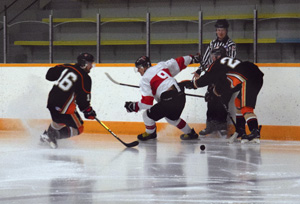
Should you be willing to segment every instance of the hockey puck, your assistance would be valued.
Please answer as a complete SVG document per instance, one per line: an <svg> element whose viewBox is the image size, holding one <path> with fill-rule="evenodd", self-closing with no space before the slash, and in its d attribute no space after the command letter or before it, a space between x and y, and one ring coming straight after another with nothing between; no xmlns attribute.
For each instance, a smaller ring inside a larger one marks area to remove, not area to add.
<svg viewBox="0 0 300 204"><path fill-rule="evenodd" d="M201 152L202 151L206 150L205 149L205 145L200 145Z"/></svg>

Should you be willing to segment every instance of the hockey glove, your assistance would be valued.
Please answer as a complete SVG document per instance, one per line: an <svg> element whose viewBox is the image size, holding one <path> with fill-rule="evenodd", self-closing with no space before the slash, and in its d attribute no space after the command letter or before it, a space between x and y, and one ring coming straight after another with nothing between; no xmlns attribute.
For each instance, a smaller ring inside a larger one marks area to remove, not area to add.
<svg viewBox="0 0 300 204"><path fill-rule="evenodd" d="M96 115L96 113L93 109L92 107L89 107L83 111L85 118L88 119L92 120L95 119Z"/></svg>
<svg viewBox="0 0 300 204"><path fill-rule="evenodd" d="M138 102L125 102L124 108L125 107L127 111L128 112L138 112L139 110Z"/></svg>
<svg viewBox="0 0 300 204"><path fill-rule="evenodd" d="M197 63L201 63L202 59L202 57L200 53L195 54L197 55L192 56L192 60L191 64Z"/></svg>
<svg viewBox="0 0 300 204"><path fill-rule="evenodd" d="M213 94L210 92L206 92L205 95L204 100L205 98L205 102L211 102L214 98L215 97L214 94Z"/></svg>
<svg viewBox="0 0 300 204"><path fill-rule="evenodd" d="M197 89L194 85L193 81L189 80L184 80L180 82L179 85L181 88L182 86L188 89Z"/></svg>

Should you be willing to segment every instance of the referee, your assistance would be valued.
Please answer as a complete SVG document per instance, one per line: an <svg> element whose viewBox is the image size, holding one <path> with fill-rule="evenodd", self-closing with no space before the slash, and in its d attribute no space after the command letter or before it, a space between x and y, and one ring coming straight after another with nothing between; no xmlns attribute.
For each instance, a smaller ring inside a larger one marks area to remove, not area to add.
<svg viewBox="0 0 300 204"><path fill-rule="evenodd" d="M205 95L205 100L207 103L207 110L206 129L199 131L200 136L204 136L211 133L215 131L220 131L221 134L227 136L227 112L224 108L223 104L221 102L212 92L214 85L210 84ZM207 70L213 62L211 58L210 59L210 54L213 49L217 47L223 46L226 50L227 56L234 58L236 55L236 44L229 38L227 34L229 25L226 19L217 20L215 25L217 38L211 41L204 54L202 60L201 67L197 70L196 75L199 74L203 71ZM232 94L228 94L221 97L224 104L228 107L228 104L231 98Z"/></svg>

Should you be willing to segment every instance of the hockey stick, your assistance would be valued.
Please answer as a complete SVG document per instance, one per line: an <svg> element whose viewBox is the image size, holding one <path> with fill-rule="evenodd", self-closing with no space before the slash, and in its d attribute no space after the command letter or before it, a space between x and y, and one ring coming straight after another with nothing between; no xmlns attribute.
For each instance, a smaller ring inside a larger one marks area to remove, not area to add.
<svg viewBox="0 0 300 204"><path fill-rule="evenodd" d="M98 123L99 123L109 132L117 139L123 144L127 147L130 147L128 148L136 146L140 143L137 141L135 141L130 143L126 143L124 142L114 133L101 121L97 118L95 118Z"/></svg>
<svg viewBox="0 0 300 204"><path fill-rule="evenodd" d="M105 72L106 76L114 83L119 85L131 87L136 88L141 88L139 86L135 85L128 84L120 83L114 80L109 74ZM201 95L189 94L186 93L187 96L190 96L203 98L205 97Z"/></svg>
<svg viewBox="0 0 300 204"><path fill-rule="evenodd" d="M237 126L235 121L233 119L229 111L227 106L223 103L223 101L221 97L218 97L220 101L228 115L232 122L236 130L237 130Z"/></svg>

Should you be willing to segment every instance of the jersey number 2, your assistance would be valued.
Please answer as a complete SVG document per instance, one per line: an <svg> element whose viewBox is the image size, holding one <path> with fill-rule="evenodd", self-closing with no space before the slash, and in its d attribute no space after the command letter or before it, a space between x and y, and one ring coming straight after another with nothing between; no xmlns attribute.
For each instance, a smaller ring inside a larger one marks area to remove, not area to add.
<svg viewBox="0 0 300 204"><path fill-rule="evenodd" d="M227 57L223 57L225 58L222 58L220 62L222 63L220 64L225 64L229 67L233 69L239 64L242 62L236 59L234 59Z"/></svg>

